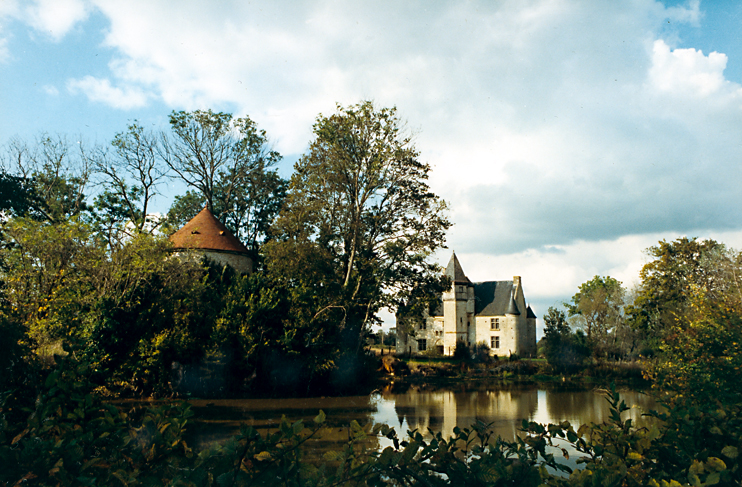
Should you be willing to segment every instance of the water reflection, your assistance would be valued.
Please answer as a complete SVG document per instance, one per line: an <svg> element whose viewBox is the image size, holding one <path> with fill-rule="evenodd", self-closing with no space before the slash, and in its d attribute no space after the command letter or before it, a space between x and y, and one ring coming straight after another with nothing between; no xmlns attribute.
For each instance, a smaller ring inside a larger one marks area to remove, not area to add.
<svg viewBox="0 0 742 487"><path fill-rule="evenodd" d="M396 394L386 389L376 401L377 411L373 418L374 422L385 423L395 427L400 432L416 429L422 432L430 430L442 432L444 436L453 435L454 426L466 427L478 420L493 424L494 432L509 439L514 436L521 419L532 417L537 409L538 403L538 390L534 388L526 390L469 390L465 389L430 391L411 388L403 394ZM388 415L391 405L395 414L393 418Z"/></svg>
<svg viewBox="0 0 742 487"><path fill-rule="evenodd" d="M291 398L281 399L236 399L214 400L193 400L189 401L195 414L187 434L187 439L190 445L200 448L214 442L223 441L239 433L240 429L245 424L253 427L264 435L266 431L273 431L277 429L283 416L292 422L302 419L308 426L321 409L327 416L326 427L322 432L320 440L314 442L315 446L322 448L330 445L335 446L348 440L348 426L354 419L363 425L373 421L373 414L377 411L372 396L351 396L344 397Z"/></svg>
<svg viewBox="0 0 742 487"><path fill-rule="evenodd" d="M328 421L328 429L322 433L322 440L315 445L319 449L336 446L348 440L347 427L353 419L361 423L384 423L395 428L401 436L414 428L429 436L428 429L451 436L455 426L468 427L477 420L492 424L493 432L511 441L518 432L523 418L541 423L555 423L566 420L577 426L592 422L599 423L609 418L609 407L603 391L592 389L567 390L555 387L486 385L439 388L395 384L371 395L335 398L200 400L190 401L196 414L189 436L196 446L223 440L238 432L241 424L248 424L260 430L275 429L283 415L292 420L303 419L310 422L320 409L325 411ZM628 414L640 426L644 420L640 414L657 406L651 397L635 391L625 390L621 394L627 405L634 406Z"/></svg>

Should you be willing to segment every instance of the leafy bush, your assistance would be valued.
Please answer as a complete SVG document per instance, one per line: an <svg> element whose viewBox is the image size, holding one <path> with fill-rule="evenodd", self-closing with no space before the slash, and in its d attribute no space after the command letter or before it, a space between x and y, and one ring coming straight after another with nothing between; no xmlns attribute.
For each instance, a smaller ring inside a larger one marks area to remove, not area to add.
<svg viewBox="0 0 742 487"><path fill-rule="evenodd" d="M491 350L489 345L484 341L480 341L474 346L472 356L473 354L473 360L478 363L490 363L492 360Z"/></svg>
<svg viewBox="0 0 742 487"><path fill-rule="evenodd" d="M584 425L575 430L568 422L546 426L524 420L520 437L510 443L492 435L489 425L478 422L468 428L455 428L452 438L431 431L428 439L419 431L409 431L406 439L400 439L394 429L381 425L350 424L348 443L339 451L328 452L321 458L308 458L305 447L310 439L321 436L325 418L321 411L308 427L301 421L291 422L283 417L277 431L261 434L250 427L243 427L240 434L223 444L196 453L182 439L190 414L187 404L177 403L144 410L141 415L127 414L93 396L87 365L75 363L71 358L59 358L59 364L38 390L38 397L26 420L18 424L8 421L6 412L17 407L6 399L0 409L0 485L76 485L249 486L276 485L329 487L343 485L372 486L392 485L423 486L465 485L470 486L607 486L740 485L742 478L738 457L742 439L742 407L707 401L700 405L680 396L667 403L667 411L650 413L660 421L648 428L638 428L621 416L629 409L613 388L608 394L610 417L605 423ZM568 457L566 444L576 451L581 469L573 470L560 462ZM378 452L368 438L384 436L393 444Z"/></svg>
<svg viewBox="0 0 742 487"><path fill-rule="evenodd" d="M471 351L468 345L462 340L457 340L452 358L455 360L466 361L471 360Z"/></svg>

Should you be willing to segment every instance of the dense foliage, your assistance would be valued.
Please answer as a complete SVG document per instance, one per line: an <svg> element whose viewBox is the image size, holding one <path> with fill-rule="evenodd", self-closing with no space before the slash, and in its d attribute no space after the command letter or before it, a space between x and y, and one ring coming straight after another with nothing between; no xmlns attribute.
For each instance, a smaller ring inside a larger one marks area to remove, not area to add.
<svg viewBox="0 0 742 487"><path fill-rule="evenodd" d="M652 247L638 289L628 292L615 278L597 276L581 286L564 311L548 309L543 349L549 364L560 372L574 372L588 361L643 357L646 373L667 396L653 426L639 429L621 416L627 409L615 391L610 392L611 420L603 424L582 426L524 423L521 436L512 443L491 436L486 424L456 430L453 439L413 430L403 439L387 427L351 424L347 446L320 459L305 455L309 440L322 434L322 412L310 427L284 419L277 431L262 435L248 427L226 444L196 453L182 439L191 413L183 403L129 412L102 401L107 395L205 395L349 392L373 377L375 365L363 347L378 310L386 306L398 311L401 322L414 319L447 284L427 258L443 244L448 223L445 204L427 186L428 171L393 109L376 109L368 101L316 119L314 140L287 183L272 168L281 157L267 146L267 137L250 119L206 111L172 113L170 133L149 133L135 123L114 139L110 148L71 146L64 137L41 135L33 145L15 139L6 146L0 189L0 485L580 485L739 485L742 481L737 455L742 445L742 400L738 386L742 353L742 255L716 242L683 238ZM191 218L204 205L213 208L235 234L245 239L262 268L252 277L204 261L173 258L166 238L160 232ZM153 219L148 209L167 175L181 178L193 189L176 198L167 220ZM363 442L370 436L381 435L393 445L376 452ZM559 462L575 454L581 467L574 471ZM463 345L455 350L462 359L471 360L470 350ZM102 189L93 199L85 194L95 187ZM489 356L484 344L475 356Z"/></svg>
<svg viewBox="0 0 742 487"><path fill-rule="evenodd" d="M416 297L433 295L440 286L439 269L426 258L443 244L446 229L445 204L427 186L429 167L420 158L394 109L377 109L368 101L316 119L314 142L296 166L290 185L274 169L282 157L269 147L267 135L250 119L204 110L171 113L169 131L147 131L135 121L107 146L71 146L64 137L40 136L34 145L13 139L3 153L0 247L0 323L14 341L5 369L13 371L19 361L38 357L49 367L65 349L89 365L90 377L100 393L134 395L274 393L340 392L367 385L377 366L363 346L380 308L405 306ZM206 206L247 246L260 272L250 278L204 260L174 258L164 233L173 231ZM175 198L166 219L151 214L153 202L167 178L179 179L191 189ZM99 190L92 198L85 194L90 188Z"/></svg>
<svg viewBox="0 0 742 487"><path fill-rule="evenodd" d="M293 314L301 317L297 324L332 336L335 362L327 365L350 372L364 368L359 359L372 325L378 323L377 313L384 306L396 311L421 294L432 295L441 289L440 267L428 262L428 257L444 244L446 231L450 225L445 214L446 204L426 185L431 166L421 161L409 135L405 133L395 109L377 109L369 101L358 105L338 108L335 114L318 117L314 126L315 138L306 154L296 163L284 207L273 228L276 239L266 246L266 263L269 275L289 288L292 294ZM352 379L353 373L346 377L335 377L341 383Z"/></svg>
<svg viewBox="0 0 742 487"><path fill-rule="evenodd" d="M586 360L591 354L586 335L580 330L572 333L563 311L550 307L544 318L545 325L543 342L544 346L544 354L549 364L553 366L558 373L573 373L581 368Z"/></svg>
<svg viewBox="0 0 742 487"><path fill-rule="evenodd" d="M382 425L350 424L347 443L340 450L327 452L320 458L311 455L311 439L322 437L325 417L321 411L309 426L283 418L276 430L261 434L248 426L226 443L194 452L182 438L191 414L186 404L174 404L128 412L102 402L92 391L87 366L71 359L62 359L33 394L12 394L1 399L0 412L0 485L180 485L184 486L211 485L379 486L384 485L429 486L461 485L576 486L621 486L738 485L742 479L738 456L742 434L742 407L715 402L696 403L676 397L664 412L650 412L657 420L647 428L637 428L622 416L628 409L615 390L609 391L610 419L603 423L575 427L566 422L546 426L524 420L520 436L511 442L491 435L488 425L479 422L468 428L456 428L450 439L434 432L409 431L403 440L394 430ZM380 450L365 440L376 435L390 445ZM564 463L570 456L577 461L577 470Z"/></svg>

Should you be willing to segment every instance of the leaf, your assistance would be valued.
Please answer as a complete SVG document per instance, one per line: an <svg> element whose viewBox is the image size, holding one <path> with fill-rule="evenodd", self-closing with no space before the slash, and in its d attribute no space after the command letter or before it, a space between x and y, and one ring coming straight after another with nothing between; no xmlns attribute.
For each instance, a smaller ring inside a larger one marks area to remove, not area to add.
<svg viewBox="0 0 742 487"><path fill-rule="evenodd" d="M95 465L103 460L102 458L93 458L93 459L86 461L81 468L81 472L85 470L90 467Z"/></svg>
<svg viewBox="0 0 742 487"><path fill-rule="evenodd" d="M255 459L259 461L269 461L273 459L273 458L270 453L266 451L262 451L254 456Z"/></svg>
<svg viewBox="0 0 742 487"><path fill-rule="evenodd" d="M419 445L416 441L411 441L405 448L402 453L399 464L408 464L414 457L417 452Z"/></svg>
<svg viewBox="0 0 742 487"><path fill-rule="evenodd" d="M710 471L721 471L727 468L726 464L720 459L716 457L709 457L706 462L706 466L708 467Z"/></svg>
<svg viewBox="0 0 742 487"><path fill-rule="evenodd" d="M721 453L726 457L732 459L736 459L738 455L738 450L736 447L732 446L727 446L722 449Z"/></svg>
<svg viewBox="0 0 742 487"><path fill-rule="evenodd" d="M704 485L717 485L720 479L720 476L718 472L713 472L715 473L712 473L707 477Z"/></svg>
<svg viewBox="0 0 742 487"><path fill-rule="evenodd" d="M324 423L326 419L326 418L325 414L323 410L320 410L318 414L314 419L314 423L318 425Z"/></svg>
<svg viewBox="0 0 742 487"><path fill-rule="evenodd" d="M342 459L344 455L342 452L334 451L329 451L323 454L323 459L327 461L332 462Z"/></svg>
<svg viewBox="0 0 742 487"><path fill-rule="evenodd" d="M20 441L25 434L28 433L28 429L25 429L15 437L13 439L11 442L11 445L15 445L18 441Z"/></svg>
<svg viewBox="0 0 742 487"><path fill-rule="evenodd" d="M233 475L231 472L227 472L222 474L217 477L217 484L221 487L225 487L231 484L232 482Z"/></svg>
<svg viewBox="0 0 742 487"><path fill-rule="evenodd" d="M500 477L497 472L497 469L493 466L483 469L477 474L477 478L485 482L493 484L498 481Z"/></svg>

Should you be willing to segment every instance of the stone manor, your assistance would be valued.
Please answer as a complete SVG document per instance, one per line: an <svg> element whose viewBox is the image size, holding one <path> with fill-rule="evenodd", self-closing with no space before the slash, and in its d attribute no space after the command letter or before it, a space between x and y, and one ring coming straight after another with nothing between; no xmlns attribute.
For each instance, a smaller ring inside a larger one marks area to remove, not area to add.
<svg viewBox="0 0 742 487"><path fill-rule="evenodd" d="M472 283L466 276L454 252L444 273L452 282L450 290L443 293L436 310L417 324L414 330L404 330L399 322L397 328L397 353L421 353L434 350L443 355L449 356L453 354L457 341L471 346L484 341L489 347L492 355L505 355L536 356L536 316L526 303L520 276L514 276L512 281L489 281Z"/></svg>

